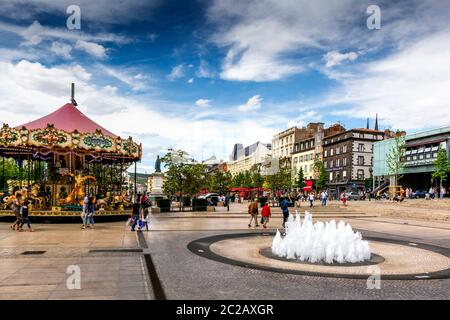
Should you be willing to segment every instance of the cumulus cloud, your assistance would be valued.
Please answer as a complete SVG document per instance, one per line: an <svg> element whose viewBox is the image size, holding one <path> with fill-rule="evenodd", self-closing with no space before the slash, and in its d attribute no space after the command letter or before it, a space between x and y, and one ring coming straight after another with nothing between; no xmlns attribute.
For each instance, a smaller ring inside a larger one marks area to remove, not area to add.
<svg viewBox="0 0 450 320"><path fill-rule="evenodd" d="M346 106L335 114L363 118L377 112L384 125L405 129L432 127L449 124L450 120L450 62L448 58L450 54L450 28L426 36L381 59L358 66L358 70L351 72L351 76L342 78L340 82L342 87L328 95L322 106L329 105Z"/></svg>
<svg viewBox="0 0 450 320"><path fill-rule="evenodd" d="M248 99L247 103L246 103L242 105L238 106L238 110L241 111L245 112L249 111L253 111L257 110L261 108L261 103L263 100L263 98L259 95L254 95L254 96Z"/></svg>
<svg viewBox="0 0 450 320"><path fill-rule="evenodd" d="M199 107L209 107L210 105L211 100L205 99L199 99L194 103Z"/></svg>
<svg viewBox="0 0 450 320"><path fill-rule="evenodd" d="M181 78L185 76L186 68L184 64L180 64L174 67L173 67L169 75L167 75L167 79L171 81L174 81Z"/></svg>
<svg viewBox="0 0 450 320"><path fill-rule="evenodd" d="M187 105L180 109L184 112L167 115L166 110L160 107L162 102L149 99L141 100L136 96L122 95L113 85L101 86L94 83L90 72L80 65L64 65L49 67L42 64L24 60L17 63L0 61L0 99L2 103L0 110L0 122L6 122L13 126L28 122L51 112L70 100L70 82L76 82L76 97L80 110L95 121L109 130L123 137L134 136L136 140L143 143L144 154L148 153L147 149L158 150L162 153L170 147L183 148L198 160L214 155L224 160L234 142L239 141L249 144L259 140L270 141L275 130L269 126L265 126L250 119L238 119L234 121L226 121L221 118L207 119L195 119L197 106ZM147 167L152 159L144 158L142 169ZM211 141L221 141L211 145ZM243 128L236 131L236 127Z"/></svg>
<svg viewBox="0 0 450 320"><path fill-rule="evenodd" d="M72 56L71 57L72 46L62 43L55 41L56 42L52 42L52 44L50 50L58 56L60 56L66 59L70 59Z"/></svg>
<svg viewBox="0 0 450 320"><path fill-rule="evenodd" d="M106 58L106 50L102 45L92 42L90 42L82 40L78 40L75 45L75 49L76 48L85 52L94 57L102 59Z"/></svg>
<svg viewBox="0 0 450 320"><path fill-rule="evenodd" d="M358 58L358 54L355 52L340 53L339 51L330 51L323 57L326 61L326 67L328 68L339 65L344 61L348 60L349 61L354 61Z"/></svg>

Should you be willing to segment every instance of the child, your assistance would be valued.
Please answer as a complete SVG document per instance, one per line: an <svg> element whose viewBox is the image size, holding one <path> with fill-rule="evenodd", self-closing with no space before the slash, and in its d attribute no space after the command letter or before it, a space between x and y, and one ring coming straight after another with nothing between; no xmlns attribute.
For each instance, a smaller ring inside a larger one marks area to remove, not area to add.
<svg viewBox="0 0 450 320"><path fill-rule="evenodd" d="M19 226L19 230L17 231L23 231L23 229L22 228L25 223L27 223L28 228L31 233L33 231L30 223L28 213L29 215L28 208L29 202L30 201L26 200L20 210L22 218L21 224Z"/></svg>
<svg viewBox="0 0 450 320"><path fill-rule="evenodd" d="M268 202L266 202L263 207L261 213L263 221L263 227L266 228L267 228L267 224L271 215L270 207Z"/></svg>

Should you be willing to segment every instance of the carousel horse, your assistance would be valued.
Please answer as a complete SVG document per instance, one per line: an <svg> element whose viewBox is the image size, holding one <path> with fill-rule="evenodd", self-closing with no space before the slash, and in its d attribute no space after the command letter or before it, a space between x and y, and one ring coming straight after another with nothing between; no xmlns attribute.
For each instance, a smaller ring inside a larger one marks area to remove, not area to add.
<svg viewBox="0 0 450 320"><path fill-rule="evenodd" d="M95 183L97 179L93 176L87 175L89 176L83 176L79 174L77 175L72 174L74 173L67 173L63 175L68 175L75 179L75 183L73 188L72 190L68 195L68 196L59 200L61 204L71 204L76 203L80 205L83 205L84 198L85 194L83 190L84 188L84 183L87 181L91 181Z"/></svg>
<svg viewBox="0 0 450 320"><path fill-rule="evenodd" d="M43 197L39 196L40 191L40 187L39 184L35 183L33 183L31 187L31 191L28 193L28 197L29 199L32 203L33 208L42 208L44 203L45 203L45 197Z"/></svg>
<svg viewBox="0 0 450 320"><path fill-rule="evenodd" d="M131 202L129 198L126 195L127 192L125 191L123 191L122 194L114 196L114 204L124 204L122 205L127 206L131 204Z"/></svg>

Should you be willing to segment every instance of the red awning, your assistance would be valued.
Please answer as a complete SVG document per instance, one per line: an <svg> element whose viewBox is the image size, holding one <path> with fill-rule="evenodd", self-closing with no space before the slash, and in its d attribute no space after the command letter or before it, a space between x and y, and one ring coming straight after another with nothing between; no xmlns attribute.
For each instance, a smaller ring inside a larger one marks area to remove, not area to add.
<svg viewBox="0 0 450 320"><path fill-rule="evenodd" d="M72 104L68 103L62 107L51 113L43 117L25 124L16 127L18 130L24 126L28 129L33 129L46 128L48 124L53 124L55 128L69 132L76 130L81 133L94 133L97 129L101 130L103 134L113 138L117 138L117 136L108 130L102 127L82 113L77 107Z"/></svg>
<svg viewBox="0 0 450 320"><path fill-rule="evenodd" d="M314 180L306 180L305 182L306 186L302 189L307 192L308 192L312 191L313 181Z"/></svg>

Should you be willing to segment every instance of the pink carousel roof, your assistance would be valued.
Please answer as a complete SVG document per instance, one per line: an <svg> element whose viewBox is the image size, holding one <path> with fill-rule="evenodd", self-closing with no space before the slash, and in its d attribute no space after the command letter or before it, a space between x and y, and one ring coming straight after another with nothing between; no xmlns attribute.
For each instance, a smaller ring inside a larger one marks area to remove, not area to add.
<svg viewBox="0 0 450 320"><path fill-rule="evenodd" d="M94 133L97 129L101 130L103 134L114 138L118 138L115 134L102 127L82 113L77 107L70 103L68 103L55 111L43 117L25 124L16 127L18 130L24 126L28 129L33 129L46 128L48 124L53 124L55 128L69 132L76 130L81 133Z"/></svg>

